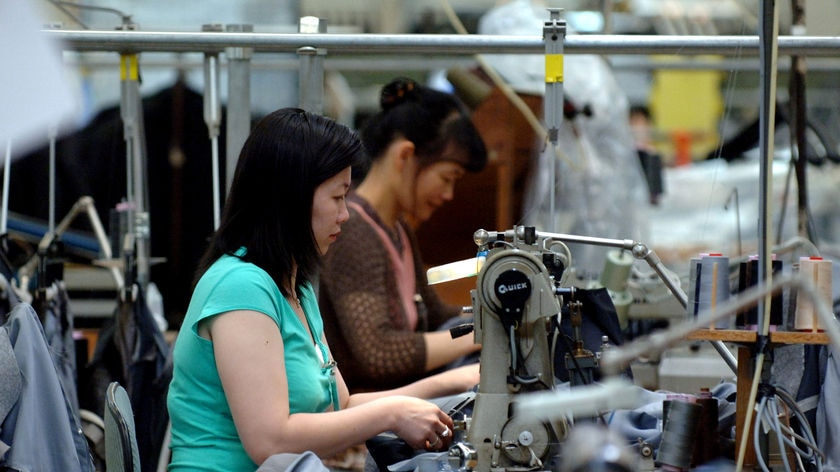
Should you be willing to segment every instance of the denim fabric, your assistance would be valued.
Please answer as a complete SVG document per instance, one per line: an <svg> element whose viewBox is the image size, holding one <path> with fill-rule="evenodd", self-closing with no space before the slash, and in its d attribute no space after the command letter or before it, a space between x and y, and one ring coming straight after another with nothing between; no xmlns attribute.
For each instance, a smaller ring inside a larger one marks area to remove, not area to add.
<svg viewBox="0 0 840 472"><path fill-rule="evenodd" d="M31 305L20 303L14 307L2 329L6 331L12 346L17 364L24 379L18 401L0 425L0 440L11 447L0 460L0 469L27 471L75 471L92 472L94 468L87 442L62 386L47 345L42 325Z"/></svg>

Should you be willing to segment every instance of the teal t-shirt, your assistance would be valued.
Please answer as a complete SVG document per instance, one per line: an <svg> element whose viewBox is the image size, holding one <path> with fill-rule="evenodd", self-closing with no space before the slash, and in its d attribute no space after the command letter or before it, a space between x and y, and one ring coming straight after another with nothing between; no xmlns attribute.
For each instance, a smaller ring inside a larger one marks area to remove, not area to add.
<svg viewBox="0 0 840 472"><path fill-rule="evenodd" d="M233 256L225 255L217 260L201 278L195 289L174 347L173 377L169 388L167 402L172 428L170 471L240 471L255 470L257 466L246 453L238 436L216 367L212 342L198 335L198 322L209 317L234 310L251 310L263 313L274 321L281 333L284 344L284 359L278 362L278 368L284 362L289 386L290 413L326 411L332 405L336 391L327 349L322 343L323 323L311 286L305 287L301 300L312 334L319 341L315 345L306 330L269 275L257 266Z"/></svg>

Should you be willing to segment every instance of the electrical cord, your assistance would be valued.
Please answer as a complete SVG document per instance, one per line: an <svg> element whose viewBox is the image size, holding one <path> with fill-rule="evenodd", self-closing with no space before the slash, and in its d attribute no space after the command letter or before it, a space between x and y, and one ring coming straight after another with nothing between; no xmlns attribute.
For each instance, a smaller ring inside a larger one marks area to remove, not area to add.
<svg viewBox="0 0 840 472"><path fill-rule="evenodd" d="M814 464L816 472L822 472L824 455L819 449L815 438L806 417L792 396L781 387L764 385L760 388L762 396L756 407L756 420L753 430L753 439L755 450L760 451L760 442L763 428L769 428L775 433L781 457L786 471L793 471L787 453L788 449L796 454L795 458L798 466L798 470L806 470L803 460ZM779 420L780 416L779 401L787 411L792 413L802 431L798 434L794 428L784 424ZM757 456L758 464L762 471L767 472L771 470L760 452Z"/></svg>

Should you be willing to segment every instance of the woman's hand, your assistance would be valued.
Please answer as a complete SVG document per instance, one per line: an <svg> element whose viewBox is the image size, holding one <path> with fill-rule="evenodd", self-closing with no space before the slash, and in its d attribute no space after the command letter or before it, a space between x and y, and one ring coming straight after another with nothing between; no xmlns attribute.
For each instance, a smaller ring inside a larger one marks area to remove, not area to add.
<svg viewBox="0 0 840 472"><path fill-rule="evenodd" d="M461 393L470 390L480 383L480 367L479 363L474 363L448 370L436 375L440 377L443 384L450 387L453 390L451 394Z"/></svg>
<svg viewBox="0 0 840 472"><path fill-rule="evenodd" d="M389 397L388 401L393 401L394 423L391 430L404 440L414 449L439 450L445 450L450 446L452 439L452 432L454 425L452 419L435 405L427 401L416 398L404 396Z"/></svg>

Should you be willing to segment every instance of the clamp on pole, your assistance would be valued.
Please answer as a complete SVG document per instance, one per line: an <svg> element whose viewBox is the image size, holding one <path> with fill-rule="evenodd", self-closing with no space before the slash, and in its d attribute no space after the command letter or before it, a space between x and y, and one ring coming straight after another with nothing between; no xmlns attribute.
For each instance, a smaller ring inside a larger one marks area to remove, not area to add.
<svg viewBox="0 0 840 472"><path fill-rule="evenodd" d="M551 143L557 145L558 131L563 118L563 81L564 77L563 62L563 47L566 31L566 21L560 17L562 9L558 8L549 8L550 19L544 23L543 36L545 44L545 86L544 109L545 119L548 132L548 138Z"/></svg>
<svg viewBox="0 0 840 472"><path fill-rule="evenodd" d="M324 76L323 60L327 49L309 46L298 47L297 53L300 57L299 80L299 100L301 108L312 113L323 114ZM327 32L327 21L313 16L305 16L300 19L298 32L311 34Z"/></svg>
<svg viewBox="0 0 840 472"><path fill-rule="evenodd" d="M556 230L556 184L557 176L555 152L558 140L559 128L563 119L563 46L566 30L565 20L560 17L562 9L549 7L550 19L544 24L543 37L545 45L545 90L543 107L548 139L552 150L549 168L549 172L551 176L549 203L550 226L552 230Z"/></svg>
<svg viewBox="0 0 840 472"><path fill-rule="evenodd" d="M211 142L211 152L213 203L214 230L218 228L220 223L221 193L219 178L219 145L218 140L220 132L221 119L220 88L219 81L220 72L219 53L214 51L204 53L204 83L203 116L208 129ZM223 24L208 24L202 26L202 32L223 32Z"/></svg>

